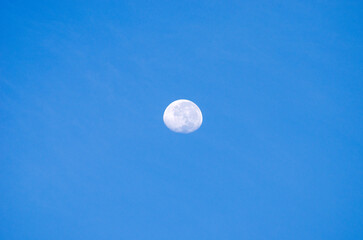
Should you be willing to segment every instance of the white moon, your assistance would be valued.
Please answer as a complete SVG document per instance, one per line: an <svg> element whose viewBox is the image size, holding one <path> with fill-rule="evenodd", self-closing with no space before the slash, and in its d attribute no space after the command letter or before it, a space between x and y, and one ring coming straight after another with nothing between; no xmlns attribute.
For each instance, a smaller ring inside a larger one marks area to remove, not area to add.
<svg viewBox="0 0 363 240"><path fill-rule="evenodd" d="M197 105L191 101L183 99L181 99L173 102L167 107L164 113L163 118L165 125L171 130L178 133L190 133L196 131L201 125L203 120L201 111Z"/></svg>

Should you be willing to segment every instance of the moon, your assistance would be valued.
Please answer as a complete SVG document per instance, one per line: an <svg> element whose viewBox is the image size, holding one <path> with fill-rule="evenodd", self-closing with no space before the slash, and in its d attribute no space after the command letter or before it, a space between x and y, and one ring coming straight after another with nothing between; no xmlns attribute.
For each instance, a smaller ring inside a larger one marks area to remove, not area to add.
<svg viewBox="0 0 363 240"><path fill-rule="evenodd" d="M164 112L163 119L166 126L172 131L179 133L185 133L185 134L193 132L200 128L203 120L202 113L197 105L191 101L185 99L181 99L175 101L168 105L168 106Z"/></svg>

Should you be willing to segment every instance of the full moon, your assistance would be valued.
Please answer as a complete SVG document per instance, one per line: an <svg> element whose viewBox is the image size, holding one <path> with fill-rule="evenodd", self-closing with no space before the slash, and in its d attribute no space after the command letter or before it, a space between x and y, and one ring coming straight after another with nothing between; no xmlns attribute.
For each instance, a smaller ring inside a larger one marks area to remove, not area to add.
<svg viewBox="0 0 363 240"><path fill-rule="evenodd" d="M183 99L181 99L173 102L168 106L164 112L163 119L166 126L171 130L178 133L190 133L196 131L201 125L203 120L201 111L197 105L191 101Z"/></svg>

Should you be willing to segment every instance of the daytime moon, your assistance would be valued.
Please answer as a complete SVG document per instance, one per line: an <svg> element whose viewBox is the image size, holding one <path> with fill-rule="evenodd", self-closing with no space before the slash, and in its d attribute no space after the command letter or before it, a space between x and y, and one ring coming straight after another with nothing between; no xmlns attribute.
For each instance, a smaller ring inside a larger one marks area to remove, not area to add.
<svg viewBox="0 0 363 240"><path fill-rule="evenodd" d="M178 133L190 133L195 131L201 126L203 119L201 111L197 105L191 101L183 99L181 99L173 102L168 106L164 112L163 119L166 126L171 130Z"/></svg>

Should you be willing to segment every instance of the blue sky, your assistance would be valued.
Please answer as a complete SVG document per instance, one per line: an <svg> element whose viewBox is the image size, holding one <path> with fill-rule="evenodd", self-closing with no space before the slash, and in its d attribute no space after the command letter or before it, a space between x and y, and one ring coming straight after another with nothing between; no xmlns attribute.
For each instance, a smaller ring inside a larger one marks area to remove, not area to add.
<svg viewBox="0 0 363 240"><path fill-rule="evenodd" d="M363 1L213 1L2 1L0 12L0 239L133 239L176 239L279 239L363 239L363 97L363 27ZM186 135L173 133L163 125L162 114L169 103L180 98L192 100L202 109L204 120L202 127L196 132Z"/></svg>

